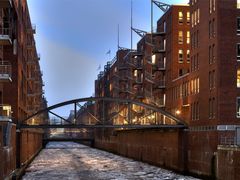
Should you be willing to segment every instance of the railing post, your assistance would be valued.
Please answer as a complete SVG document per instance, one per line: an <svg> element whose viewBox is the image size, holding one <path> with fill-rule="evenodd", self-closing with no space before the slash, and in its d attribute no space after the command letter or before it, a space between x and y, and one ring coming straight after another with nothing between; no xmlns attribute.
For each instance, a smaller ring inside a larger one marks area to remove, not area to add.
<svg viewBox="0 0 240 180"><path fill-rule="evenodd" d="M77 103L74 103L74 124L76 124L77 118Z"/></svg>
<svg viewBox="0 0 240 180"><path fill-rule="evenodd" d="M131 115L131 103L128 103L128 123L131 124L132 124Z"/></svg>
<svg viewBox="0 0 240 180"><path fill-rule="evenodd" d="M21 154L20 151L21 153L21 135L20 126L18 123L16 133L16 168L20 168L21 166L21 156L20 158Z"/></svg>

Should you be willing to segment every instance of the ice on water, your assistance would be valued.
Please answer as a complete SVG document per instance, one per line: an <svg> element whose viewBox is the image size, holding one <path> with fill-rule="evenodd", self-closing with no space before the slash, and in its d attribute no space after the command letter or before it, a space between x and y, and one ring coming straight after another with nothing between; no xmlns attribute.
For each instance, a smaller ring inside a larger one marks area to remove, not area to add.
<svg viewBox="0 0 240 180"><path fill-rule="evenodd" d="M77 179L96 180L127 180L125 179L135 180L133 179L139 180L140 179L145 180L149 179L154 180L195 180L195 178L181 175L175 173L167 170L162 169L158 167L152 166L145 163L139 162L126 158L122 157L103 151L95 149L79 144L71 142L52 142L46 145L46 149L43 149L37 158L33 162L28 169L23 179L27 180L31 180L35 179L40 180L69 179L73 180Z"/></svg>

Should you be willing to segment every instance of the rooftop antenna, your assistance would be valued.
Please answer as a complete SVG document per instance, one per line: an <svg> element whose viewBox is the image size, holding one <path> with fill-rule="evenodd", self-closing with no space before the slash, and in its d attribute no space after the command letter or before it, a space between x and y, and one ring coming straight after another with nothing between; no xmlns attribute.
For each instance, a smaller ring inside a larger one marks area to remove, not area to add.
<svg viewBox="0 0 240 180"><path fill-rule="evenodd" d="M131 52L133 48L133 35L132 31L133 25L133 4L132 0L131 1Z"/></svg>
<svg viewBox="0 0 240 180"><path fill-rule="evenodd" d="M151 1L151 34L153 34L153 0L149 0Z"/></svg>
<svg viewBox="0 0 240 180"><path fill-rule="evenodd" d="M119 27L119 23L118 26L118 31L117 29L118 33L118 41L117 48L119 51L120 45L120 36Z"/></svg>

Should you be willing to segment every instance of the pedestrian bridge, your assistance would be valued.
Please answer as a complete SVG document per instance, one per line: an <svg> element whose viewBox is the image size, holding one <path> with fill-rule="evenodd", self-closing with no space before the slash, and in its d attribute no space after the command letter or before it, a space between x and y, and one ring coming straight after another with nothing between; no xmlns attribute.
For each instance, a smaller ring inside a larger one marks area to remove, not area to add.
<svg viewBox="0 0 240 180"><path fill-rule="evenodd" d="M22 121L18 125L18 129L41 128L41 129L58 128L83 128L87 129L106 128L125 128L129 129L150 128L187 128L187 124L182 120L166 111L161 107L154 104L146 103L130 99L115 98L107 97L88 97L86 98L76 99L60 103L41 110L33 114ZM67 106L68 105L73 105L74 113L70 119L63 118L62 116L55 113L51 111L61 107ZM32 119L36 119L44 113L49 113L61 119L61 123L55 123L49 120L45 120L39 123L32 123ZM90 112L90 110L85 106L81 103L89 103L89 102L93 104L97 107L94 112ZM93 121L87 122L81 119L82 114L88 115ZM114 108L112 107L118 107L118 109Z"/></svg>

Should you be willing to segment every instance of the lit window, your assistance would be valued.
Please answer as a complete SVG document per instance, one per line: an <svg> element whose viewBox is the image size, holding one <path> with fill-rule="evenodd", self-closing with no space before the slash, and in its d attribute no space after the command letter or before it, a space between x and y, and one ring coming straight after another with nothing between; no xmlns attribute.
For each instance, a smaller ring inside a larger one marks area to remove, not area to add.
<svg viewBox="0 0 240 180"><path fill-rule="evenodd" d="M190 12L187 12L187 24L190 24L190 18L191 20L190 16Z"/></svg>
<svg viewBox="0 0 240 180"><path fill-rule="evenodd" d="M237 44L237 61L240 61L240 44Z"/></svg>
<svg viewBox="0 0 240 180"><path fill-rule="evenodd" d="M183 44L183 31L179 31L179 35L178 40L179 44Z"/></svg>
<svg viewBox="0 0 240 180"><path fill-rule="evenodd" d="M134 70L134 76L137 77L138 73L138 71L136 70Z"/></svg>
<svg viewBox="0 0 240 180"><path fill-rule="evenodd" d="M178 16L179 20L179 24L183 24L183 12L180 11L179 14L179 18Z"/></svg>
<svg viewBox="0 0 240 180"><path fill-rule="evenodd" d="M240 88L240 69L238 69L237 72L237 87Z"/></svg>
<svg viewBox="0 0 240 180"><path fill-rule="evenodd" d="M212 12L212 0L209 0L209 11L211 15Z"/></svg>
<svg viewBox="0 0 240 180"><path fill-rule="evenodd" d="M200 9L198 7L197 12L197 23L200 23Z"/></svg>
<svg viewBox="0 0 240 180"><path fill-rule="evenodd" d="M213 0L213 5L212 3L213 9L214 12L216 8L216 0Z"/></svg>
<svg viewBox="0 0 240 180"><path fill-rule="evenodd" d="M166 39L164 39L163 42L163 48L165 51L166 47Z"/></svg>
<svg viewBox="0 0 240 180"><path fill-rule="evenodd" d="M190 31L187 31L187 44L190 44Z"/></svg>
<svg viewBox="0 0 240 180"><path fill-rule="evenodd" d="M238 17L237 20L237 34L240 35L240 17Z"/></svg>
<svg viewBox="0 0 240 180"><path fill-rule="evenodd" d="M240 0L237 0L237 9L240 9Z"/></svg>
<svg viewBox="0 0 240 180"><path fill-rule="evenodd" d="M240 119L240 97L237 97L237 102L236 102L237 104L236 108L237 106L237 114L236 114L238 119L239 117Z"/></svg>
<svg viewBox="0 0 240 180"><path fill-rule="evenodd" d="M187 50L187 63L190 63L190 50Z"/></svg>
<svg viewBox="0 0 240 180"><path fill-rule="evenodd" d="M179 63L183 63L183 50L179 50L178 57L179 55Z"/></svg>
<svg viewBox="0 0 240 180"><path fill-rule="evenodd" d="M152 55L152 63L155 64L156 62L156 55L154 55L156 54Z"/></svg>

